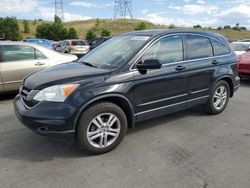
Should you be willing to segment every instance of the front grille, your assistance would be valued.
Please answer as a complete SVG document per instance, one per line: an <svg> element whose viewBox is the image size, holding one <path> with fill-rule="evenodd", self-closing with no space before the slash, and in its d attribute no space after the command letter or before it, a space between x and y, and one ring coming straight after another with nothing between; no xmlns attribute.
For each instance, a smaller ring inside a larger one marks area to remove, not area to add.
<svg viewBox="0 0 250 188"><path fill-rule="evenodd" d="M23 101L27 107L33 107L38 104L38 101L34 101L33 98L38 91L32 90L24 86L21 86L20 91L20 95Z"/></svg>

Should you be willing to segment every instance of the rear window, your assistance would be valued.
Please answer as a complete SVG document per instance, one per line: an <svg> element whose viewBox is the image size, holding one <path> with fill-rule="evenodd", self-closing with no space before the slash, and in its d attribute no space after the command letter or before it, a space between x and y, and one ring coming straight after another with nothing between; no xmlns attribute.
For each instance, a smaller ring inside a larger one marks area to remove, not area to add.
<svg viewBox="0 0 250 188"><path fill-rule="evenodd" d="M225 45L220 42L217 41L213 39L211 39L212 44L214 49L214 55L216 56L221 55L225 55L230 53L231 52Z"/></svg>
<svg viewBox="0 0 250 188"><path fill-rule="evenodd" d="M213 51L212 46L208 38L200 36L190 35L186 35L188 47L189 53L189 59L197 59L202 58L213 57Z"/></svg>
<svg viewBox="0 0 250 188"><path fill-rule="evenodd" d="M3 59L5 62L14 61L30 60L34 60L35 58L35 52L33 48L28 46L14 45L4 45L3 48Z"/></svg>
<svg viewBox="0 0 250 188"><path fill-rule="evenodd" d="M88 44L84 41L72 41L72 45L75 46L84 46Z"/></svg>

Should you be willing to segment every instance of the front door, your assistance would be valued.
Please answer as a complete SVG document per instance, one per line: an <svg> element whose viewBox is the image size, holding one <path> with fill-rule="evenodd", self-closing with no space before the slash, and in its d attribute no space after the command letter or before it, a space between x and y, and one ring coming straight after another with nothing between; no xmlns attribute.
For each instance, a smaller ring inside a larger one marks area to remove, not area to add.
<svg viewBox="0 0 250 188"><path fill-rule="evenodd" d="M29 46L13 45L6 45L4 46L3 47L3 61L5 61L1 63L2 81L4 86L4 90L7 91L18 90L20 84L24 77L31 73L39 70L44 68L48 66L48 61L45 56L35 49Z"/></svg>
<svg viewBox="0 0 250 188"><path fill-rule="evenodd" d="M184 53L183 46L182 35L172 35L163 37L157 41L147 49L138 62L143 62L150 59L155 59L159 60L162 65L161 69L153 70L149 70L144 74L143 74L136 70L134 72L134 86L135 110L137 121L139 121L152 118L153 117L159 116L186 108L187 90L187 71L188 73L187 65L184 60ZM135 69L136 65L132 68Z"/></svg>

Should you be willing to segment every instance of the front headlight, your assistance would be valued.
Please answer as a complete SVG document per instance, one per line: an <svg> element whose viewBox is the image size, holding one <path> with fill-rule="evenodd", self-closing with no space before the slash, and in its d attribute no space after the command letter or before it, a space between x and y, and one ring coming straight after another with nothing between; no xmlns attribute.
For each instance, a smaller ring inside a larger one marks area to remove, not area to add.
<svg viewBox="0 0 250 188"><path fill-rule="evenodd" d="M33 99L37 101L43 101L60 102L64 102L67 97L80 85L76 84L66 84L64 85L57 85L46 88L40 91L35 95Z"/></svg>

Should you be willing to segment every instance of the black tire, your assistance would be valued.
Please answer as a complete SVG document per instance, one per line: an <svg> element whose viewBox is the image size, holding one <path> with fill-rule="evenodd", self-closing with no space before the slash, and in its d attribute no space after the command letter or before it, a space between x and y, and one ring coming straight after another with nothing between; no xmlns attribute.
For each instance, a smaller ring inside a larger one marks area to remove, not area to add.
<svg viewBox="0 0 250 188"><path fill-rule="evenodd" d="M118 146L123 139L127 131L127 118L123 110L118 106L112 103L108 102L101 102L95 104L91 106L83 112L79 120L79 121L76 132L76 141L79 148L84 151L90 154L100 154L108 152L112 150L117 146ZM92 121L99 115L103 114L107 114L110 113L115 116L119 121L120 132L116 135L118 135L115 141L110 145L106 147L100 148L94 147L90 142L88 139L87 133L90 128L91 124Z"/></svg>
<svg viewBox="0 0 250 188"><path fill-rule="evenodd" d="M208 102L205 106L205 108L206 112L212 115L213 115L219 114L224 111L227 106L228 102L229 102L230 92L230 88L227 82L223 80L219 81L218 81L213 87L210 93L210 98ZM215 94L221 86L225 88L227 93L227 96L225 100L226 100L224 104L220 109L216 108L215 103Z"/></svg>

